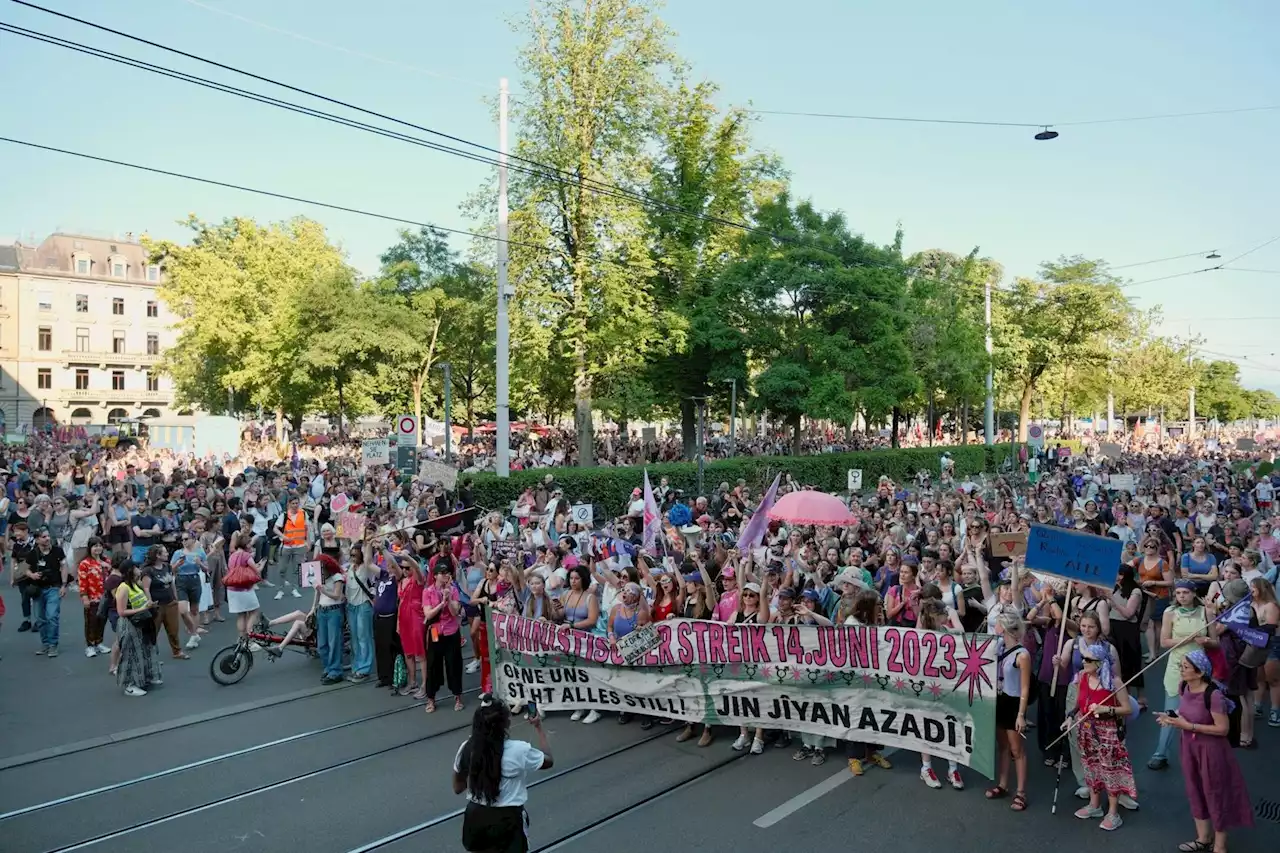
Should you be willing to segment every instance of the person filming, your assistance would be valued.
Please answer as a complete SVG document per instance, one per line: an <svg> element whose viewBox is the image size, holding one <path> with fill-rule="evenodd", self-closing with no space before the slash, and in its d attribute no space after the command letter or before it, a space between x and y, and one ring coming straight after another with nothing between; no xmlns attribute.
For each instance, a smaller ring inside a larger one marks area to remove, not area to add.
<svg viewBox="0 0 1280 853"><path fill-rule="evenodd" d="M553 760L541 718L533 713L528 720L537 733L538 746L508 737L512 714L506 704L490 694L484 694L474 715L471 736L460 747L453 764L453 789L456 795L465 792L468 802L463 820L462 839L464 849L477 853L527 853L529 848L527 835L528 819L526 810L528 777L534 771L552 768Z"/></svg>

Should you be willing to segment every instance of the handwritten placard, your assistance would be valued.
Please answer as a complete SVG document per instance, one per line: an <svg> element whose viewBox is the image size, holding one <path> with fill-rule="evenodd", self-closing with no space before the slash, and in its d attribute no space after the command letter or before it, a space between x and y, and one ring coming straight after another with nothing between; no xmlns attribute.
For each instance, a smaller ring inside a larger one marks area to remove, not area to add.
<svg viewBox="0 0 1280 853"><path fill-rule="evenodd" d="M1109 486L1114 491L1121 491L1133 494L1136 486L1134 474L1111 474L1109 481Z"/></svg>
<svg viewBox="0 0 1280 853"><path fill-rule="evenodd" d="M1014 532L992 532L991 537L992 554L998 558L1019 556L1027 553L1028 531L1016 531Z"/></svg>
<svg viewBox="0 0 1280 853"><path fill-rule="evenodd" d="M1123 546L1120 540L1043 525L1033 525L1028 541L1026 565L1031 570L1092 585L1110 590L1116 583Z"/></svg>
<svg viewBox="0 0 1280 853"><path fill-rule="evenodd" d="M625 665L632 666L642 660L648 652L657 646L661 640L654 623L649 623L618 639L617 644L617 649Z"/></svg>
<svg viewBox="0 0 1280 853"><path fill-rule="evenodd" d="M321 565L319 561L307 561L300 564L300 578L301 586L305 588L314 588L320 586L321 582Z"/></svg>
<svg viewBox="0 0 1280 853"><path fill-rule="evenodd" d="M375 438L362 441L362 465L366 468L378 465L384 465L389 464L390 454L390 442L388 438Z"/></svg>
<svg viewBox="0 0 1280 853"><path fill-rule="evenodd" d="M363 538L367 520L365 514L346 511L339 516L339 536L345 539L354 540Z"/></svg>
<svg viewBox="0 0 1280 853"><path fill-rule="evenodd" d="M432 483L438 482L446 489L451 491L456 488L458 473L457 469L450 465L430 460L421 459L419 463L421 476L426 481Z"/></svg>
<svg viewBox="0 0 1280 853"><path fill-rule="evenodd" d="M340 514L346 512L350 504L350 500L346 493L340 492L331 497L329 505L331 513L336 514Z"/></svg>

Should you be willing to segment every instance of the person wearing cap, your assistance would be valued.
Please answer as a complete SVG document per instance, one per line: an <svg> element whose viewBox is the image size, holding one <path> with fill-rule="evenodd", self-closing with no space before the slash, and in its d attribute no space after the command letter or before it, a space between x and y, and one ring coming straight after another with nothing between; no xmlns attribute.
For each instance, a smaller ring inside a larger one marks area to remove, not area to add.
<svg viewBox="0 0 1280 853"><path fill-rule="evenodd" d="M750 580L742 585L740 594L737 598L736 609L728 621L732 624L767 624L772 620L767 603L768 597L768 582L766 578L763 586ZM732 749L739 752L750 747L751 754L758 755L762 753L764 748L764 727L757 727L752 735L747 726L740 726L738 737L732 745Z"/></svg>

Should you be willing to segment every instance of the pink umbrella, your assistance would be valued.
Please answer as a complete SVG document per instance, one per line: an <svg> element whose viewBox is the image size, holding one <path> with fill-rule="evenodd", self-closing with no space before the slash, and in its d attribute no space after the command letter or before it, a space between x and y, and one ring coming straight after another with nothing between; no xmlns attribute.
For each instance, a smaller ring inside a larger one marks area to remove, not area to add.
<svg viewBox="0 0 1280 853"><path fill-rule="evenodd" d="M768 512L769 518L805 525L844 526L853 524L856 520L840 498L819 491L795 491L781 497Z"/></svg>

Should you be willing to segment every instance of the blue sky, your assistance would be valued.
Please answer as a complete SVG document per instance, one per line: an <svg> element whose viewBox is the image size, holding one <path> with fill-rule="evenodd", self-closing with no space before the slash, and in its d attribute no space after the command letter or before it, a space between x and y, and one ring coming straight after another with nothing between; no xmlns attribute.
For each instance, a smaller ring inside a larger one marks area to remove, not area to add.
<svg viewBox="0 0 1280 853"><path fill-rule="evenodd" d="M723 102L762 109L1050 123L1280 104L1280 7L1269 0L1028 3L1021 0L922 0L914 3L811 0L783 7L758 0L672 0L663 13L695 75L720 84ZM1280 234L1280 171L1275 168L1280 109L1197 118L1061 127L1059 140L1035 143L1032 129L933 125L764 116L754 125L757 142L783 156L797 195L845 212L854 229L883 242L902 224L908 251L936 247L964 253L977 244L1012 275L1032 273L1043 260L1076 253L1122 265L1217 248L1226 260ZM0 33L0 79L7 81L1 135L456 227L469 227L458 206L486 177L482 165L323 123ZM501 75L513 76L517 39L505 22L529 7L525 0L365 0L42 0L45 5L479 142L497 143L489 97ZM302 213L323 221L357 266L368 272L395 235L396 225L0 144L0 241L63 230L183 236L175 222L192 212L210 220L238 214L269 221ZM1138 306L1164 305L1167 333L1202 335L1206 350L1238 357L1246 384L1280 391L1279 274L1214 272L1143 283L1210 265L1195 257L1126 269ZM210 76L209 69L0 0L0 20ZM1249 269L1280 270L1279 240L1235 264ZM345 52L288 35L281 30L351 51Z"/></svg>

